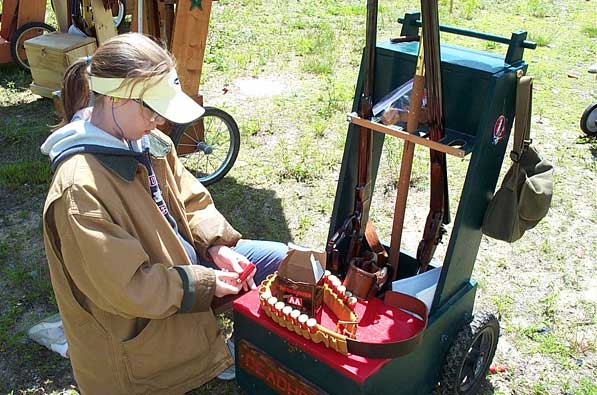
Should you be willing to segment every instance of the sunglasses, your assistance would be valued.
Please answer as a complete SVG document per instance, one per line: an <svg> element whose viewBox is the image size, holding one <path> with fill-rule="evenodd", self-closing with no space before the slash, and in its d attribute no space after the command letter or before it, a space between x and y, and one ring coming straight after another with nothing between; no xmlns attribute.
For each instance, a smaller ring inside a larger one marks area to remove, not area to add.
<svg viewBox="0 0 597 395"><path fill-rule="evenodd" d="M143 108L144 108L150 111L152 115L149 120L151 121L149 122L154 122L159 115L158 113L157 113L143 101L140 99L131 99L135 102L143 106Z"/></svg>

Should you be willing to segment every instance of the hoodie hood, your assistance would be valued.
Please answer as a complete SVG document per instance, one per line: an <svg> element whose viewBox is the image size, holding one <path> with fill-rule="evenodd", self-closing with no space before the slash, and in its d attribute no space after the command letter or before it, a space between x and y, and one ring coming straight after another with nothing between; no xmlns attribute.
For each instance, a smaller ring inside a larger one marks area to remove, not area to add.
<svg viewBox="0 0 597 395"><path fill-rule="evenodd" d="M89 122L84 120L80 120L70 123L52 133L41 146L41 151L44 155L48 155L52 162L64 152L74 147L86 145L105 147L109 149L130 150L129 146L123 141L113 136Z"/></svg>

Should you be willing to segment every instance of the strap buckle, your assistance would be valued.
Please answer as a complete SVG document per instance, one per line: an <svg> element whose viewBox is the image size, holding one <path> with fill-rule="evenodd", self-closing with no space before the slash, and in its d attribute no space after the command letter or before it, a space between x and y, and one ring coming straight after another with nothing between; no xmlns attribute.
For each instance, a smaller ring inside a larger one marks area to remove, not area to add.
<svg viewBox="0 0 597 395"><path fill-rule="evenodd" d="M510 153L510 159L514 162L518 162L520 158L521 155L522 154L515 151L513 149Z"/></svg>
<svg viewBox="0 0 597 395"><path fill-rule="evenodd" d="M527 151L529 147L532 143L532 138L531 140L530 138L523 141L522 148L520 153L513 150L510 153L510 159L514 162L519 162L520 159L523 153Z"/></svg>
<svg viewBox="0 0 597 395"><path fill-rule="evenodd" d="M533 140L530 138L523 141L523 152L527 150L530 145L531 145Z"/></svg>

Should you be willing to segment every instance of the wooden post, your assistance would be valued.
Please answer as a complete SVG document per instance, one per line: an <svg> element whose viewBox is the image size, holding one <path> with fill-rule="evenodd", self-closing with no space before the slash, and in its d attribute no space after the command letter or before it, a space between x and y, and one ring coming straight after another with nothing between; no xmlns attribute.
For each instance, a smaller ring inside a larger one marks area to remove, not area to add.
<svg viewBox="0 0 597 395"><path fill-rule="evenodd" d="M166 46L170 49L172 44L172 34L174 23L174 4L172 0L158 0L158 12L160 35L160 39L164 42Z"/></svg>
<svg viewBox="0 0 597 395"><path fill-rule="evenodd" d="M8 41L10 38L11 30L11 26L15 17L17 14L17 0L4 0L3 5L0 28L0 36Z"/></svg>
<svg viewBox="0 0 597 395"><path fill-rule="evenodd" d="M198 92L207 38L212 2L212 0L202 0L202 9L196 8L191 9L191 0L179 0L176 10L175 22L172 37L172 42L171 51L177 60L178 68L178 73L181 83L183 91L191 96L196 96Z"/></svg>
<svg viewBox="0 0 597 395"><path fill-rule="evenodd" d="M129 7L129 3L132 4L132 17L131 21L130 30L132 32L139 32L138 15L138 1L140 0L132 0L134 1L127 2L127 8Z"/></svg>
<svg viewBox="0 0 597 395"><path fill-rule="evenodd" d="M100 45L108 39L117 35L117 32L113 22L112 9L105 10L102 0L91 0L91 6L92 8L96 34L98 45Z"/></svg>
<svg viewBox="0 0 597 395"><path fill-rule="evenodd" d="M56 18L57 22L59 26L59 31L65 33L67 32L70 25L70 20L71 20L68 3L68 0L52 0L53 2Z"/></svg>

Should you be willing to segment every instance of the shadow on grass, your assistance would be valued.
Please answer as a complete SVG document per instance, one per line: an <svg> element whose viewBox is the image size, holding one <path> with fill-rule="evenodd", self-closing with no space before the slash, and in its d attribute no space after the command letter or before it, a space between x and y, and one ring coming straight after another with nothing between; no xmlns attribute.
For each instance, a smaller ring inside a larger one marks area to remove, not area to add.
<svg viewBox="0 0 597 395"><path fill-rule="evenodd" d="M213 196L217 208L237 230L243 234L243 239L270 240L286 243L291 241L291 233L286 221L280 198L276 196L275 191L263 189L256 189L227 176L221 181L208 187Z"/></svg>
<svg viewBox="0 0 597 395"><path fill-rule="evenodd" d="M581 134L577 139L576 143L586 145L589 150L591 153L593 160L597 160L597 135L593 135Z"/></svg>

